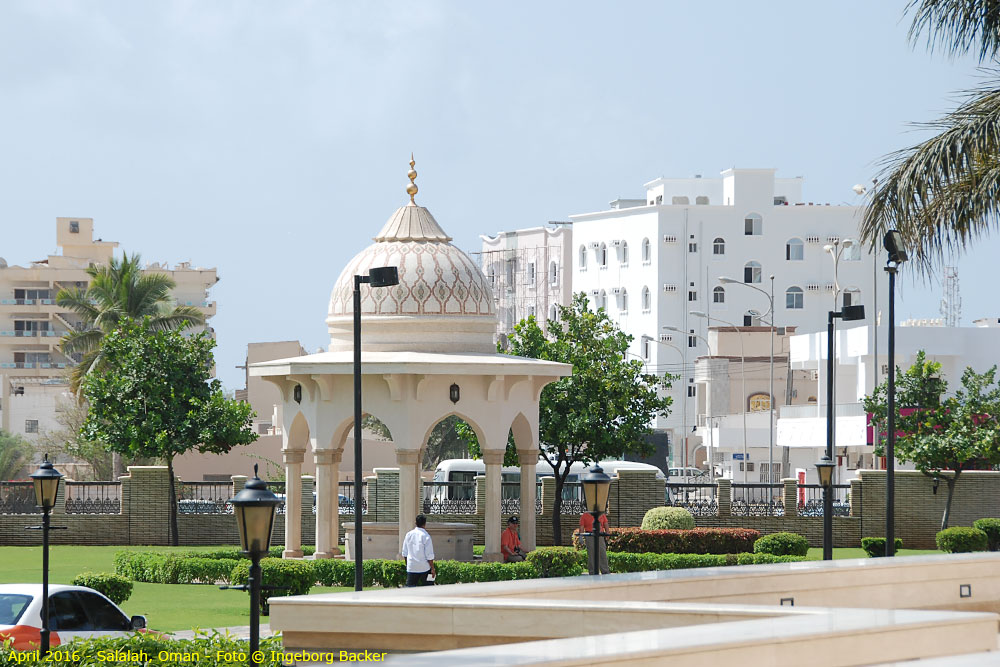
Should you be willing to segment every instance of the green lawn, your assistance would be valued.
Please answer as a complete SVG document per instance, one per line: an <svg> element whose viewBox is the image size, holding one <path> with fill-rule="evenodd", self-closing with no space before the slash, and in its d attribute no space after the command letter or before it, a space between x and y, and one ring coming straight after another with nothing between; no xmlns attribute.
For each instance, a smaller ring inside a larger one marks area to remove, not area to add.
<svg viewBox="0 0 1000 667"><path fill-rule="evenodd" d="M866 552L860 548L833 548L833 559L868 558ZM944 552L937 550L902 549L896 554L899 556L909 556L935 554L940 554ZM822 560L823 556L823 552L822 548L814 548L809 549L806 560Z"/></svg>
<svg viewBox="0 0 1000 667"><path fill-rule="evenodd" d="M221 589L210 585L176 585L135 583L132 595L121 607L129 615L145 614L150 628L167 631L249 625L249 599L245 592ZM159 547L79 546L59 545L50 548L50 583L69 584L73 577L82 572L113 572L113 555L121 550L166 552L173 551L187 552L212 550L220 547ZM0 583L24 583L41 582L41 547L0 547ZM340 588L314 587L311 592L338 592L352 589Z"/></svg>

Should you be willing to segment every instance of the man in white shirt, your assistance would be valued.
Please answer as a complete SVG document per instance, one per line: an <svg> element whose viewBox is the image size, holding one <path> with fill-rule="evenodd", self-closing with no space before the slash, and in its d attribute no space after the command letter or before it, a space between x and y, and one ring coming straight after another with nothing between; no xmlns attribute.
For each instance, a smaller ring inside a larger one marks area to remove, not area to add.
<svg viewBox="0 0 1000 667"><path fill-rule="evenodd" d="M402 546L401 553L406 562L407 576L406 587L411 587L428 585L427 581L428 575L432 575L436 578L433 547L431 537L425 529L426 517L421 514L416 517L416 527L405 535Z"/></svg>

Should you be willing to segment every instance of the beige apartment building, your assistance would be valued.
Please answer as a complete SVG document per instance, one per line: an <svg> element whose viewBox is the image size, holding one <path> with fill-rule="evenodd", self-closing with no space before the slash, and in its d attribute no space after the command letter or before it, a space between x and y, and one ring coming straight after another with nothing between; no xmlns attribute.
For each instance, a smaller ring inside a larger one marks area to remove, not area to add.
<svg viewBox="0 0 1000 667"><path fill-rule="evenodd" d="M0 258L0 425L5 430L33 440L46 431L58 429L56 417L60 405L70 398L65 377L67 370L77 362L60 351L60 339L67 331L81 326L76 315L56 305L56 296L62 288L86 288L89 280L86 270L89 266L108 263L119 243L95 239L93 218L56 218L56 242L61 252L23 266L10 266ZM146 270L169 275L177 283L173 295L178 304L198 307L210 319L216 312L216 303L209 300L209 290L218 281L216 269L195 267L185 262L173 266L157 263L146 264Z"/></svg>

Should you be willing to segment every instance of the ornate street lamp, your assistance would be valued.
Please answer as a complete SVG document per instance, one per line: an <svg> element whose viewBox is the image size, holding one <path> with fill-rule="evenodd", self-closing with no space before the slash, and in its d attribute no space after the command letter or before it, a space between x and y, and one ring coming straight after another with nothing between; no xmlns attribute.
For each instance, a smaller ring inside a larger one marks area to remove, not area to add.
<svg viewBox="0 0 1000 667"><path fill-rule="evenodd" d="M832 502L831 498L834 464L832 460L828 455L824 455L820 461L816 463L816 467L820 485L823 489L824 512L823 533L823 560L832 560Z"/></svg>
<svg viewBox="0 0 1000 667"><path fill-rule="evenodd" d="M49 570L49 549L50 511L54 507L57 495L59 483L63 475L54 469L46 454L43 462L39 468L30 476L33 482L36 504L42 508L43 514L43 522L41 526L28 527L31 529L41 529L43 538L42 626L40 634L40 655L44 656L48 654L50 646L49 609L48 580Z"/></svg>
<svg viewBox="0 0 1000 667"><path fill-rule="evenodd" d="M611 479L597 463L581 478L585 500L586 508L593 518L593 527L591 533L593 548L588 552L592 555L588 558L590 574L594 575L598 574L598 541L602 535L599 521L600 515L606 512L608 503Z"/></svg>
<svg viewBox="0 0 1000 667"><path fill-rule="evenodd" d="M260 635L260 601L262 578L260 560L268 552L276 508L281 501L258 476L258 466L254 464L254 475L232 501L236 517L242 550L252 559L248 582L251 600L250 641L251 664L259 664L251 657L259 651Z"/></svg>
<svg viewBox="0 0 1000 667"><path fill-rule="evenodd" d="M398 285L398 266L370 268L367 276L355 275L353 294L353 331L354 415L354 493L355 537L353 545L353 556L355 564L355 589L361 592L363 579L362 498L362 393L361 370L361 298L360 287L362 283L368 283L372 287L389 287ZM411 183L413 190L411 196L416 193L416 185ZM411 168L412 180L417 175Z"/></svg>
<svg viewBox="0 0 1000 667"><path fill-rule="evenodd" d="M885 270L888 274L889 290L888 370L887 404L888 420L887 418L886 465L886 542L885 555L893 558L895 551L894 522L894 450L896 439L895 420L896 416L895 399L895 279L899 265L908 259L904 246L902 234L896 230L889 230L885 235L883 241L888 256ZM877 358L874 363L879 364Z"/></svg>

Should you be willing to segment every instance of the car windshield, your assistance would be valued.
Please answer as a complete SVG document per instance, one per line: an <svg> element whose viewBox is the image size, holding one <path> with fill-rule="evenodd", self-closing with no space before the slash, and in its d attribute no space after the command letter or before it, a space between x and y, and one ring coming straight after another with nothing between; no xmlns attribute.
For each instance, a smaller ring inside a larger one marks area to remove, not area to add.
<svg viewBox="0 0 1000 667"><path fill-rule="evenodd" d="M31 596L27 595L0 593L0 625L15 625L18 621L31 600Z"/></svg>

